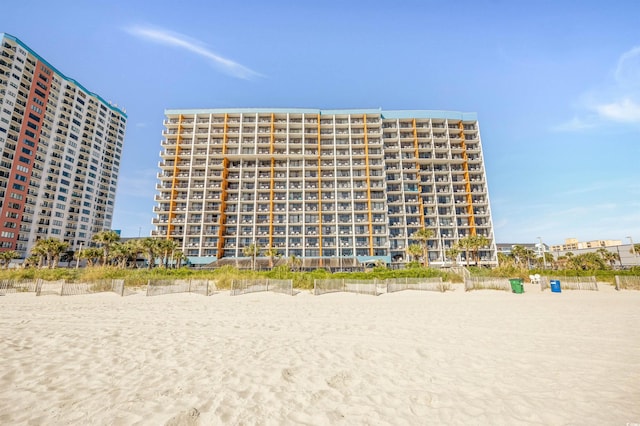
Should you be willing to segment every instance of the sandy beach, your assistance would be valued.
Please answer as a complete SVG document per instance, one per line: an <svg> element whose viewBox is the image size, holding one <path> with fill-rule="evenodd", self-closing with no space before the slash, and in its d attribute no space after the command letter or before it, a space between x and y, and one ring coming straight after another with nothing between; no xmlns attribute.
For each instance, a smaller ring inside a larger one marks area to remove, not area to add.
<svg viewBox="0 0 640 426"><path fill-rule="evenodd" d="M624 425L640 421L640 291L617 291L604 284L599 291L540 292L538 288L527 284L523 295L490 290L466 292L459 286L447 293L408 291L374 296L339 293L314 296L304 290L295 296L270 293L257 293L233 297L223 291L208 297L189 293L147 297L142 293L124 297L108 293L78 296L36 296L32 293L12 294L0 297L0 424L201 425L219 424L240 425L361 425L445 424L484 425L564 425L571 424Z"/></svg>

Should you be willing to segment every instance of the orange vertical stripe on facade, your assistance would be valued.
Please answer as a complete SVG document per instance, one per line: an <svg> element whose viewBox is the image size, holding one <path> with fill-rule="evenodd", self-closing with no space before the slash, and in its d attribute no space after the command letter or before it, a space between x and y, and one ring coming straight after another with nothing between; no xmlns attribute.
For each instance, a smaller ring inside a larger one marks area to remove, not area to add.
<svg viewBox="0 0 640 426"><path fill-rule="evenodd" d="M224 252L224 236L226 228L226 212L227 190L228 177L229 161L227 157L228 120L228 114L224 114L223 135L223 144L222 148L223 160L223 166L221 188L221 199L219 220L220 222L217 251L216 257L220 259Z"/></svg>
<svg viewBox="0 0 640 426"><path fill-rule="evenodd" d="M424 209L422 195L422 190L420 176L419 151L419 147L417 133L416 120L415 117L412 121L415 156L415 160L417 173L418 183L418 197L420 220L421 228L425 228L424 217Z"/></svg>
<svg viewBox="0 0 640 426"><path fill-rule="evenodd" d="M274 219L274 199L275 179L274 181L275 173L275 160L274 153L275 131L275 115L273 112L271 115L271 124L270 147L271 162L270 191L270 208L269 231L269 248L273 247Z"/></svg>
<svg viewBox="0 0 640 426"><path fill-rule="evenodd" d="M464 127L462 122L460 122L459 125L461 143L463 160L463 166L465 183L465 187L467 203L467 211L469 218L470 234L475 237L476 231L474 214L472 202L473 202L471 191L470 179L468 167L468 159L466 151L466 146L464 132Z"/></svg>
<svg viewBox="0 0 640 426"><path fill-rule="evenodd" d="M177 184L178 166L182 135L182 129L183 115L180 113L178 123L178 135L176 141L176 145L174 157L174 162L170 200L166 239L170 239L174 229L173 220L175 216L177 189Z"/></svg>

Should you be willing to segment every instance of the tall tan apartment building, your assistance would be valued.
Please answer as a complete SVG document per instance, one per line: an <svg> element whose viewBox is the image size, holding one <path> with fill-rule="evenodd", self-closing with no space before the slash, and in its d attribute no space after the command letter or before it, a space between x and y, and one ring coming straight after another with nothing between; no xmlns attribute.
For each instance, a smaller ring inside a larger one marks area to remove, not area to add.
<svg viewBox="0 0 640 426"><path fill-rule="evenodd" d="M73 250L89 243L94 234L111 228L112 218L127 117L124 111L84 88L80 83L65 76L17 38L0 32L0 251L16 250L25 258L37 240L43 238L54 238L68 242Z"/></svg>
<svg viewBox="0 0 640 426"><path fill-rule="evenodd" d="M190 259L200 261L243 257L243 247L254 244L261 248L276 248L281 255L310 259L352 258L364 262L380 260L386 263L403 263L410 260L407 251L413 233L422 228L432 229L435 235L429 242L429 260L433 265L451 264L445 252L461 238L470 235L485 235L492 243L479 253L480 264L497 265L497 258L478 122L475 114L443 111L386 111L378 109L337 110L297 109L245 109L167 110L159 167L153 236L174 239Z"/></svg>

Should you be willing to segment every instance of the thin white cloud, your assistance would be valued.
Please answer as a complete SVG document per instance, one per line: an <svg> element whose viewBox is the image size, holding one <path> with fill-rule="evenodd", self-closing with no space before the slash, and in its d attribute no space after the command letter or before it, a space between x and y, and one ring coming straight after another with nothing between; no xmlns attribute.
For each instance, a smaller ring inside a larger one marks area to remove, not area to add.
<svg viewBox="0 0 640 426"><path fill-rule="evenodd" d="M625 98L608 103L601 104L594 107L600 117L604 119L622 123L640 123L640 104L636 103L633 99Z"/></svg>
<svg viewBox="0 0 640 426"><path fill-rule="evenodd" d="M125 29L127 32L139 38L149 40L158 43L183 49L202 57L208 60L214 66L227 74L237 78L249 80L255 77L260 77L260 74L230 59L221 56L210 50L201 42L181 34L162 29L147 27L136 26Z"/></svg>
<svg viewBox="0 0 640 426"><path fill-rule="evenodd" d="M636 46L620 56L615 73L615 78L618 83L624 86L636 87L640 87L640 46Z"/></svg>
<svg viewBox="0 0 640 426"><path fill-rule="evenodd" d="M561 132L574 132L586 130L596 127L596 123L594 122L593 118L589 119L582 118L574 115L574 118L566 122L553 126L551 130Z"/></svg>
<svg viewBox="0 0 640 426"><path fill-rule="evenodd" d="M551 130L558 131L579 131L603 125L608 123L629 124L636 125L640 124L640 46L636 46L620 55L613 71L613 81L601 88L585 92L578 103L579 114L567 122L554 126Z"/></svg>

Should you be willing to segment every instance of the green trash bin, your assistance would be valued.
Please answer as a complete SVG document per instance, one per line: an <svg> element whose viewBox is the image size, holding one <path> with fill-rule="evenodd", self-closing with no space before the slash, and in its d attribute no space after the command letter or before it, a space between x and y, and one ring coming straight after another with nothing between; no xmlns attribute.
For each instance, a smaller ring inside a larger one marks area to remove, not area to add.
<svg viewBox="0 0 640 426"><path fill-rule="evenodd" d="M519 278L509 279L511 286L512 292L515 293L519 294L524 293L524 291L523 280Z"/></svg>

